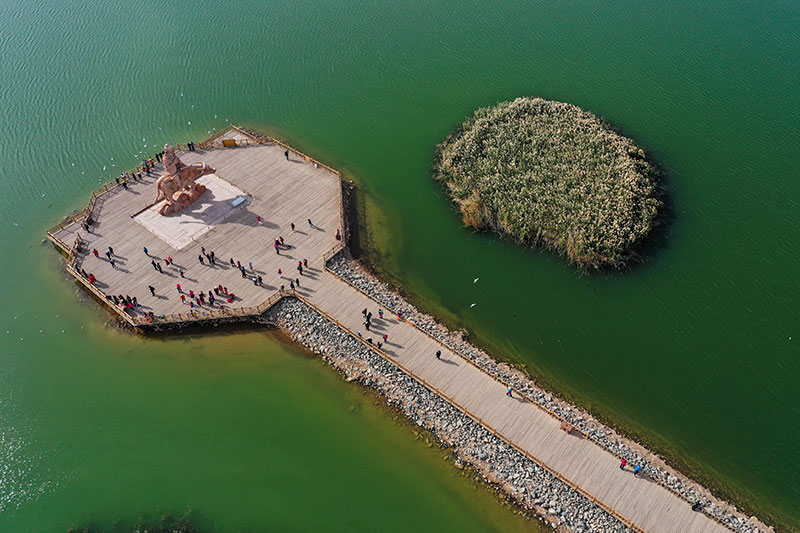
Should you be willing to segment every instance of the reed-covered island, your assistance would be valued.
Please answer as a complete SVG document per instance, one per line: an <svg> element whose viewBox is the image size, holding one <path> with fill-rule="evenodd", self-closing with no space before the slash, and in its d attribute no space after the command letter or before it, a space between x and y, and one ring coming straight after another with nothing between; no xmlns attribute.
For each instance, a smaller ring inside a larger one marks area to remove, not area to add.
<svg viewBox="0 0 800 533"><path fill-rule="evenodd" d="M634 257L637 245L655 226L662 205L656 169L648 160L643 150L616 132L602 119L571 104L535 98L519 98L478 110L436 148L435 178L445 184L465 223L479 230L495 230L521 243L538 244L565 256L581 269L610 267L621 268Z"/></svg>

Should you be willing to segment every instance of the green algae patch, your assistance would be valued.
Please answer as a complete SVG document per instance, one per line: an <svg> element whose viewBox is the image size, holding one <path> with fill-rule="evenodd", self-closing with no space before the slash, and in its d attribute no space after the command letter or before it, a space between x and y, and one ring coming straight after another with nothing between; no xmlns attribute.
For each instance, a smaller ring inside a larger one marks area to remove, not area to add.
<svg viewBox="0 0 800 533"><path fill-rule="evenodd" d="M644 151L628 139L618 134L602 119L571 104L535 98L519 98L493 107L479 109L437 147L434 169L435 179L443 182L466 224L480 230L494 230L521 243L539 245L565 256L581 269L610 267L621 268L634 258L637 246L656 224L661 205L657 170L648 160Z"/></svg>

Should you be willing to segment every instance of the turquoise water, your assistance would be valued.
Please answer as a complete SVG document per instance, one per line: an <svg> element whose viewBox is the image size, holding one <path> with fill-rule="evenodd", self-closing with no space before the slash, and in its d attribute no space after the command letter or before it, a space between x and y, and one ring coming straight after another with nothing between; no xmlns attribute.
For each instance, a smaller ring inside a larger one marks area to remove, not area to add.
<svg viewBox="0 0 800 533"><path fill-rule="evenodd" d="M133 394L103 403L91 387L99 382L116 391L151 382L152 374L174 376L184 390L193 386L196 353L213 353L214 338L143 343L104 328L93 303L79 308L71 283L58 273L57 254L37 242L47 227L85 203L89 191L135 163L155 145L201 139L230 122L265 129L345 172L363 191L368 258L423 303L504 356L524 364L537 377L648 440L703 477L788 527L800 528L800 426L797 413L800 235L798 228L800 11L796 3L712 2L625 2L553 3L433 1L423 5L346 2L205 3L202 8L144 2L88 5L78 2L4 3L0 8L0 93L2 245L10 257L0 267L7 284L24 282L24 292L9 290L0 317L9 333L3 340L0 394L11 407L2 410L4 434L19 435L40 496L23 498L18 516L35 516L49 498L62 498L61 523L101 508L129 515L161 502L202 507L221 493L228 495L215 511L253 526L271 515L242 512L236 498L269 493L272 487L237 491L192 473L192 464L169 472L190 476L185 486L211 485L193 501L184 485L171 484L145 505L122 489L108 507L86 495L99 466L68 484L57 466L69 458L105 454L106 481L131 474L135 467L122 467L131 453L90 445L151 408L131 408ZM523 94L571 102L606 118L650 152L664 171L673 209L661 238L641 264L624 273L579 274L559 258L465 230L430 174L434 146L473 109ZM161 450L172 458L211 456L209 443L187 438L181 443L166 441ZM250 378L234 363L218 397ZM163 394L156 403L167 412L183 413L180 394ZM136 362L154 359L152 372L133 372L115 358ZM288 517L300 516L300 491L285 497ZM342 464L319 473L319 482L333 488ZM374 495L370 475L351 482L361 495ZM286 353L268 338L258 343L266 355ZM67 317L73 322L63 342L53 331ZM163 465L155 462L134 471L153 478ZM84 437L65 445L70 420ZM304 400L317 407L324 401L312 386ZM325 422L308 414L292 413L314 428ZM296 381L314 372L289 364ZM102 424L93 425L93 405L102 406ZM295 448L287 444L267 457L281 457ZM153 433L151 425L134 425L137 434ZM413 500L410 482L401 499ZM424 469L432 480L448 476ZM200 405L229 404L216 398ZM285 392L299 400L298 387Z"/></svg>

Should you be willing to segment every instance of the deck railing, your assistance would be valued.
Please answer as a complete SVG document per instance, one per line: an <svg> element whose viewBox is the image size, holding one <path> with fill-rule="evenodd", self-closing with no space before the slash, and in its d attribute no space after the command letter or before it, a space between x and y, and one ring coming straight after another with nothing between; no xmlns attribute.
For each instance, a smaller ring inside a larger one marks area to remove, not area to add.
<svg viewBox="0 0 800 533"><path fill-rule="evenodd" d="M296 292L293 296L334 324L351 337L373 352L411 377L423 386L452 405L457 409L511 447L549 473L560 480L604 510L609 514L621 522L628 528L638 533L645 533L643 529L638 526L632 521L578 485L555 469L551 467L506 437L487 422L474 414L449 395L409 369L400 361L390 357L375 346L352 332L352 330Z"/></svg>
<svg viewBox="0 0 800 533"><path fill-rule="evenodd" d="M527 401L535 405L562 423L569 425L570 431L578 433L584 438L594 443L595 439L585 432L571 424L568 420L515 388L509 383L488 371L476 362L462 353L460 349L454 346L448 341L437 338L411 320L404 317L404 321L433 340L445 346L467 362L491 378L507 388L512 388L516 393ZM324 254L324 269L342 281L360 292L380 306L385 308L397 316L397 311L377 300L370 294L329 268L327 262L342 250L344 246L338 245ZM693 501L660 479L652 479L658 484L689 504ZM730 531L737 531L732 527L712 514L704 513L709 517ZM613 453L604 446L599 445L601 449L616 457Z"/></svg>

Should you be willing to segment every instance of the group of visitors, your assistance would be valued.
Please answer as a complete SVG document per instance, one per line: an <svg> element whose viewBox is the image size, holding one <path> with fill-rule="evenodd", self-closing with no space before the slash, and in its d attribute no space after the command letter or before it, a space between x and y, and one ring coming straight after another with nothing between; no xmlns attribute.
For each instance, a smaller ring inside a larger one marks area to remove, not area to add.
<svg viewBox="0 0 800 533"><path fill-rule="evenodd" d="M236 298L235 294L227 288L221 284L206 292L201 291L197 293L193 290L184 291L180 283L176 283L176 288L182 304L188 303L192 312L195 307L201 307L205 306L212 307L216 304L217 299L222 299L231 304Z"/></svg>
<svg viewBox="0 0 800 533"><path fill-rule="evenodd" d="M642 469L643 468L641 464L637 463L633 465L633 475L638 477L641 473ZM628 463L627 460L623 458L620 463L619 468L624 471L628 469L626 467Z"/></svg>
<svg viewBox="0 0 800 533"><path fill-rule="evenodd" d="M214 307L221 299L230 304L235 301L236 295L221 284L208 291L200 291L196 293L192 290L184 291L181 283L177 283L176 288L182 303L188 304L193 313L196 307ZM183 268L175 264L171 255L164 258L151 255L149 250L145 245L141 250L149 259L153 269L163 274L166 268L177 272L181 278L186 278ZM247 261L247 266L231 257L228 262L239 271L242 277L250 279L255 286L263 286L262 276L256 271L252 261ZM106 295L106 299L129 312L143 311L135 296L121 295ZM305 271L309 269L308 259L298 260L296 268L300 276L296 278L289 278L279 267L278 274L280 279L289 281L290 290L295 291L301 287L300 277L305 276ZM201 265L216 266L216 255L214 251L208 251L201 245L198 261ZM159 152L154 157L144 160L142 167L146 173L158 162L162 160L164 152ZM292 248L280 234L272 243L279 256L281 251ZM116 269L116 257L113 249L110 245L104 254L111 267ZM93 285L96 281L95 275L80 268L80 273ZM365 311L365 327L369 331L372 324L372 313ZM156 298L156 288L149 284L147 287L152 296ZM387 341L387 336L383 334L383 341L376 342L379 349ZM100 252L94 247L90 252L99 260ZM127 176L124 172L116 181L124 183ZM256 215L256 222L263 226L263 219ZM311 219L306 219L310 228L314 228ZM294 223L290 223L291 232L295 231L296 227ZM92 223L91 218L87 217L85 225ZM194 150L194 144L189 142L189 150ZM383 318L383 310L378 310L379 317ZM285 291L285 284L280 284L280 290ZM142 179L140 174L133 179ZM371 338L367 341L372 342Z"/></svg>
<svg viewBox="0 0 800 533"><path fill-rule="evenodd" d="M371 329L372 325L372 312L370 312L368 308L364 308L361 312L364 320L363 324L365 328L368 333ZM365 338L367 343L376 345L379 350L388 342L388 335L383 333L382 338L382 342L380 339L375 343L374 342L372 337ZM383 311L379 307L378 314L381 319L383 318ZM357 330L357 335L359 338L363 338L362 332Z"/></svg>

